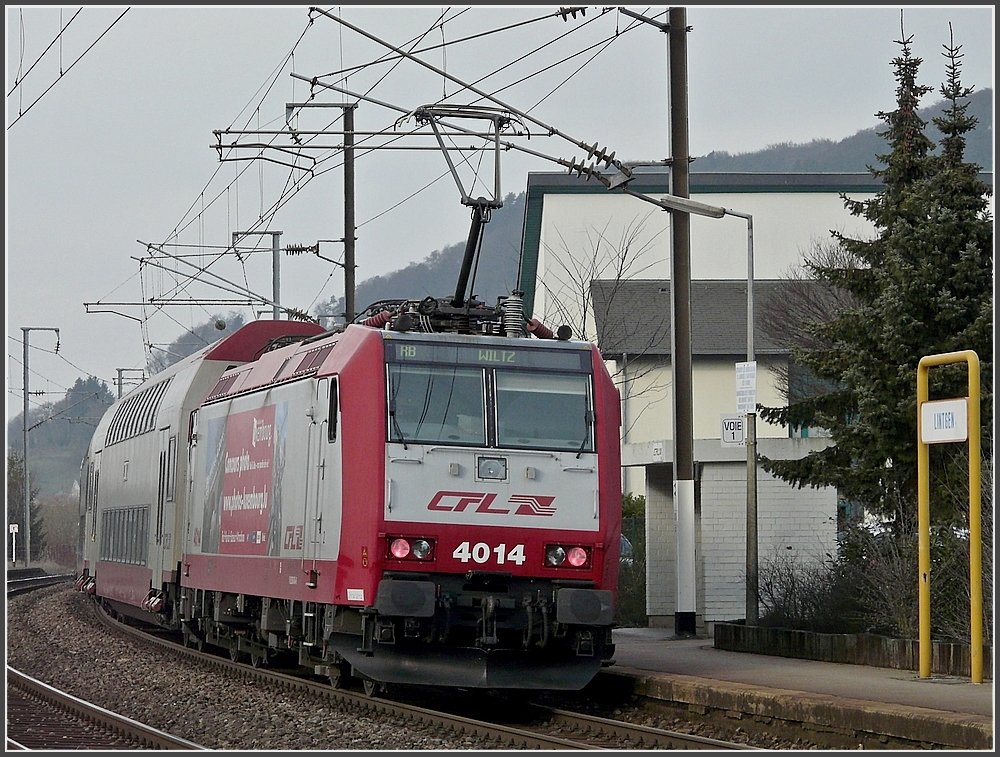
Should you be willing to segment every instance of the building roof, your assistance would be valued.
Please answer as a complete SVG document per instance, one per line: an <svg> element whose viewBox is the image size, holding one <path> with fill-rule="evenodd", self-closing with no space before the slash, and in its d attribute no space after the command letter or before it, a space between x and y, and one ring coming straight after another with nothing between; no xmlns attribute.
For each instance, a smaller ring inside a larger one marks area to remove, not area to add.
<svg viewBox="0 0 1000 757"><path fill-rule="evenodd" d="M599 347L603 355L610 358L623 355L671 355L672 288L670 280L593 280L590 289ZM745 280L694 280L690 286L691 355L709 356L747 356L747 286ZM775 333L781 326L781 318L774 319L775 304L787 299L792 287L809 287L820 298L827 289L826 285L817 281L770 279L754 281L754 355L788 355L790 334Z"/></svg>

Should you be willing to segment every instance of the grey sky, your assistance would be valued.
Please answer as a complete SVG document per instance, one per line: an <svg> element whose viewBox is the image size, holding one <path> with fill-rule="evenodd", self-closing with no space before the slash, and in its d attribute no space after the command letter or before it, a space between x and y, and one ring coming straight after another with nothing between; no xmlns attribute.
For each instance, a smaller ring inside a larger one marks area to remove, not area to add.
<svg viewBox="0 0 1000 757"><path fill-rule="evenodd" d="M307 6L133 7L115 24L125 7L53 7L7 6L6 255L8 418L22 409L22 327L58 327L62 340L56 356L53 335L32 331L30 360L32 403L59 399L76 378L89 373L111 383L118 368L142 368L145 342L163 346L222 307L110 307L128 316L86 313L83 302L138 302L169 293L177 275L148 268L141 277L136 259L147 254L142 242L179 242L173 253L192 254L196 245L227 245L233 231L252 227L281 194L292 171L276 164L219 162L212 130L232 128L281 129L286 103L308 99L309 85L289 75L320 76L382 57L388 50L324 16L309 25ZM752 151L776 143L842 138L878 123L875 113L895 105L891 61L899 52L901 6L729 7L688 5L689 126L691 153ZM599 144L626 160L667 158L666 36L619 13L588 6L586 17L549 19L423 56L430 63L469 83L554 38L574 33L478 86L491 92L618 33L616 40L571 77L598 48L497 94L500 99L580 141ZM383 151L359 154L357 166L358 281L397 269L466 237L469 218L440 151ZM938 100L950 21L963 52L963 82L979 90L994 87L994 12L992 6L903 7L903 27L921 59L920 81L935 88L924 104ZM269 228L283 231L282 244L343 237L342 171L336 158L326 157L321 170L282 206ZM449 102L469 103L473 97L453 97L459 86L408 61L351 74L345 87L378 99L407 110L453 95ZM446 8L334 6L329 11L399 47L426 32ZM306 310L343 291L341 271L314 256L281 257L282 303ZM452 7L443 30L430 30L421 46L434 45L552 13L555 6ZM564 171L554 163L510 150L501 154L502 193L523 192L528 171ZM271 295L270 254L259 254L242 266L232 260L211 269L263 295ZM579 160L583 153L566 140L536 136L512 141L546 155ZM356 114L356 129L383 130L401 114L362 101ZM299 115L298 129L322 129L326 110ZM201 288L180 296L230 298L228 293ZM342 102L341 95L317 89L316 102ZM323 256L340 258L341 245L323 244ZM665 7L626 6L650 17ZM64 34L31 69L63 25ZM442 282L442 297L454 282Z"/></svg>

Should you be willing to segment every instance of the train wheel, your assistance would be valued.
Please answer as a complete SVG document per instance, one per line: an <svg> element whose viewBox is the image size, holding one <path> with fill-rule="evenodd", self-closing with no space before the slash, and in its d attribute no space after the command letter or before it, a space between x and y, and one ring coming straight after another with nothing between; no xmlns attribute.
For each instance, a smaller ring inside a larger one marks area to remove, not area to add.
<svg viewBox="0 0 1000 757"><path fill-rule="evenodd" d="M363 685L364 693L369 697L374 697L385 694L387 689L386 684L371 679L365 678L363 681Z"/></svg>
<svg viewBox="0 0 1000 757"><path fill-rule="evenodd" d="M240 652L238 646L238 641L234 639L229 649L230 659L235 662L239 660L240 656Z"/></svg>
<svg viewBox="0 0 1000 757"><path fill-rule="evenodd" d="M345 687L350 679L349 664L345 661L335 663L329 667L329 680L332 688L336 689L340 689Z"/></svg>
<svg viewBox="0 0 1000 757"><path fill-rule="evenodd" d="M255 669L267 665L267 652L259 652L252 651L250 654L250 660L251 664Z"/></svg>

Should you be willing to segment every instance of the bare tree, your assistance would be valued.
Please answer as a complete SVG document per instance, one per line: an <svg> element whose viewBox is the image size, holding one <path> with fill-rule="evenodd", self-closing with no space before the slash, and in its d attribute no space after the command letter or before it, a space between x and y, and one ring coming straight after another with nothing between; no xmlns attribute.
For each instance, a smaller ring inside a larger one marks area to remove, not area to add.
<svg viewBox="0 0 1000 757"><path fill-rule="evenodd" d="M661 319L654 323L642 323L627 317L629 307L623 307L623 298L632 296L625 284L645 279L656 263L657 243L664 231L647 232L651 212L635 216L623 227L618 238L610 236L611 218L601 227L590 227L586 230L587 252L575 250L557 229L559 248L546 244L546 274L539 282L546 294L545 308L541 317L547 324L568 324L576 336L596 343L610 361L613 379L624 397L633 398L667 391L669 384L661 381L652 383L637 392L632 382L640 381L655 370L654 361L641 361L642 357L669 337L669 319ZM617 354L616 346L627 341L631 346L627 361ZM625 433L639 420L640 413L628 419ZM595 296L595 284L599 284L599 296Z"/></svg>
<svg viewBox="0 0 1000 757"><path fill-rule="evenodd" d="M793 354L787 366L775 366L776 384L789 402L803 397L823 394L829 389L824 383L809 375L795 363L794 354L796 350L817 350L828 346L817 332L816 326L827 323L838 313L855 305L854 297L847 291L818 281L814 274L815 268L832 268L849 271L857 267L857 263L836 240L816 238L812 242L812 247L804 253L802 262L788 269L785 274L786 284L781 290L781 296L765 299L759 303L756 320L763 334L789 348Z"/></svg>

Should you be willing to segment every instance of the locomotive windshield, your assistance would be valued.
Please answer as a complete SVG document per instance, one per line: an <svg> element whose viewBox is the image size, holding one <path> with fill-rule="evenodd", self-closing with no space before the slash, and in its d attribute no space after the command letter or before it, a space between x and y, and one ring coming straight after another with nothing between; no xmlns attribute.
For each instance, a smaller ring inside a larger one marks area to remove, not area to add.
<svg viewBox="0 0 1000 757"><path fill-rule="evenodd" d="M423 443L582 452L593 451L593 411L590 354L587 350L558 350L485 348L454 344L446 345L410 342L386 343L389 441L408 443Z"/></svg>
<svg viewBox="0 0 1000 757"><path fill-rule="evenodd" d="M482 370L474 368L447 366L406 366L390 364L388 406L390 439L395 441L432 443L485 445L485 419Z"/></svg>
<svg viewBox="0 0 1000 757"><path fill-rule="evenodd" d="M501 447L521 447L556 450L588 451L591 447L589 377L584 375L567 375L506 371L496 370L495 375L497 427L497 444Z"/></svg>

